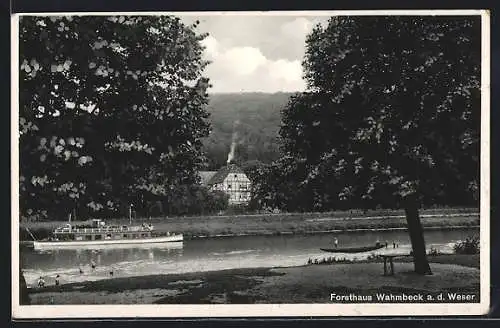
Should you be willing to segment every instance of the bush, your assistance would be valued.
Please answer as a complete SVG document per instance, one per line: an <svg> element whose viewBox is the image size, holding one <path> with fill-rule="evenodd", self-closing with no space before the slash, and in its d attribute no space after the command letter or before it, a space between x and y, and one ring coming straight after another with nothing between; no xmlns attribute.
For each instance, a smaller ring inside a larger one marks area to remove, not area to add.
<svg viewBox="0 0 500 328"><path fill-rule="evenodd" d="M162 207L166 212L166 214L174 216L187 215L205 215L216 214L227 209L228 205L229 196L225 193L221 191L212 191L204 186L194 185L183 185L175 189L164 201Z"/></svg>
<svg viewBox="0 0 500 328"><path fill-rule="evenodd" d="M454 250L456 254L478 254L480 251L479 237L467 237L465 240L457 242L454 246Z"/></svg>
<svg viewBox="0 0 500 328"><path fill-rule="evenodd" d="M346 263L351 263L356 262L356 258L352 259L346 259L345 257L341 258L331 257L331 256L326 258L324 257L320 259L316 259L312 260L311 258L308 259L307 264L307 265L311 265L313 264L318 265L327 264Z"/></svg>
<svg viewBox="0 0 500 328"><path fill-rule="evenodd" d="M39 227L40 228L30 229L31 232L37 240L39 240L47 238L51 235L52 231L53 230L49 228ZM34 239L33 238L25 228L20 227L19 230L19 240L24 241L31 241Z"/></svg>
<svg viewBox="0 0 500 328"><path fill-rule="evenodd" d="M434 248L432 248L429 250L427 255L432 256L436 256L441 254L441 253L438 249Z"/></svg>
<svg viewBox="0 0 500 328"><path fill-rule="evenodd" d="M235 204L231 205L228 205L226 210L224 212L225 215L240 215L247 214L250 212L247 205L245 204Z"/></svg>

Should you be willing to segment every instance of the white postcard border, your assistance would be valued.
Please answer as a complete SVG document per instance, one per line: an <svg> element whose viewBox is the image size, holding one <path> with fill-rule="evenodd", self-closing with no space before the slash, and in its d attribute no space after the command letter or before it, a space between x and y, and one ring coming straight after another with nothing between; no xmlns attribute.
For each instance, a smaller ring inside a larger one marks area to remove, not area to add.
<svg viewBox="0 0 500 328"><path fill-rule="evenodd" d="M490 12L485 10L352 10L350 11L265 11L243 12L92 12L75 13L71 12L61 13L26 13L13 15L11 19L11 172L11 208L12 212L11 223L12 251L12 317L16 319L138 318L188 318L211 317L312 317L365 316L438 316L483 315L488 313L490 305L490 129ZM235 305L231 304L217 305L61 305L19 305L19 180L19 128L18 124L19 66L18 48L19 44L18 22L20 16L104 15L172 15L183 16L190 15L203 16L226 15L315 16L365 16L370 15L433 16L455 16L480 15L482 35L481 89L481 112L480 227L480 303L388 304L265 304Z"/></svg>

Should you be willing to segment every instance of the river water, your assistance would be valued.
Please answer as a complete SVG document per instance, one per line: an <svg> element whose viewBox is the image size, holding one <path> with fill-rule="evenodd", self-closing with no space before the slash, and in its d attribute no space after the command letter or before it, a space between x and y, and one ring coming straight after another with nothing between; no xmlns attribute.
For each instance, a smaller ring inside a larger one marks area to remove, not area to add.
<svg viewBox="0 0 500 328"><path fill-rule="evenodd" d="M350 232L329 234L229 237L188 240L171 246L149 244L124 248L84 249L73 249L42 251L35 251L31 248L21 247L20 254L20 262L27 284L33 286L41 275L49 285L54 283L55 276L59 274L61 283L97 280L111 278L110 271L113 271L113 277L179 273L240 268L305 265L309 258L319 260L326 257L334 256L338 258L361 259L372 254L395 253L408 254L411 248L408 233L404 231L388 231L374 232ZM425 237L427 249L435 248L444 253L452 253L454 243L467 237L479 234L479 229L469 228L450 230L429 230L425 232ZM359 254L337 254L322 252L319 248L331 247L333 237L338 238L339 247L364 246L374 245L377 240L389 243L389 247L377 251ZM93 261L96 265L95 269L90 268ZM393 248L393 242L398 244L397 248Z"/></svg>

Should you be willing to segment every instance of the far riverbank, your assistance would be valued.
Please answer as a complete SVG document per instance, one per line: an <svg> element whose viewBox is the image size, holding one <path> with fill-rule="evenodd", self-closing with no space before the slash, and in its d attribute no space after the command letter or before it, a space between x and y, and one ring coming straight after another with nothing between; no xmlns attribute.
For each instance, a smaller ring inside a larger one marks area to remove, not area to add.
<svg viewBox="0 0 500 328"><path fill-rule="evenodd" d="M407 226L404 212L383 210L384 211L369 211L365 213L358 211L341 211L326 213L259 214L253 215L218 216L135 219L134 223L139 224L144 222L152 223L157 231L161 233L172 232L183 233L185 239L268 235L325 233L329 232L406 230ZM478 209L430 209L421 211L421 222L425 229L453 229L477 227L480 221ZM33 240L25 228L29 229L37 239L43 239L56 227L68 223L59 221L47 221L45 222L28 222L20 224L20 241L26 241ZM124 219L110 219L108 224L128 224L130 220Z"/></svg>

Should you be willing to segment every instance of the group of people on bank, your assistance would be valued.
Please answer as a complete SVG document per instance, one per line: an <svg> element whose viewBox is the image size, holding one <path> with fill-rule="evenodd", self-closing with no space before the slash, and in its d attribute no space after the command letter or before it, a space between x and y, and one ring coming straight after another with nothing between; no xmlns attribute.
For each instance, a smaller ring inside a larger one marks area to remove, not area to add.
<svg viewBox="0 0 500 328"><path fill-rule="evenodd" d="M46 282L42 275L40 276L37 282L37 284L38 288L42 288L46 286ZM54 283L55 286L59 286L60 284L60 276L58 273L55 278ZM97 265L96 264L94 260L91 260L90 265L91 269L94 270L95 270ZM79 272L80 274L84 274L84 271L80 265L79 267ZM109 272L110 277L111 276L114 276L114 271L112 268Z"/></svg>
<svg viewBox="0 0 500 328"><path fill-rule="evenodd" d="M336 236L333 240L333 244L335 248L338 248L339 242L338 238ZM395 241L393 241L392 246L393 244L393 248L397 248L399 247L399 243ZM385 248L387 248L389 247L389 243L386 239L385 244ZM381 245L381 243L378 239L376 242L377 247Z"/></svg>

